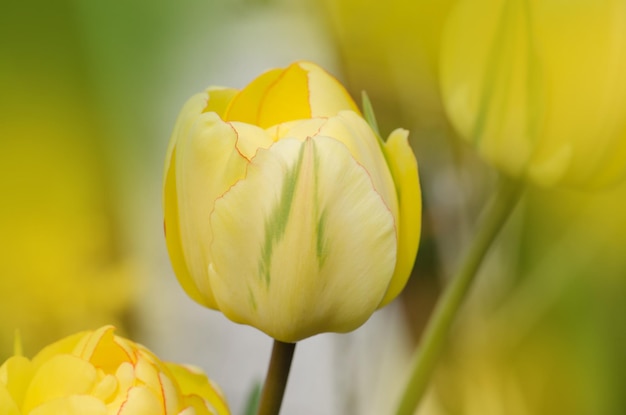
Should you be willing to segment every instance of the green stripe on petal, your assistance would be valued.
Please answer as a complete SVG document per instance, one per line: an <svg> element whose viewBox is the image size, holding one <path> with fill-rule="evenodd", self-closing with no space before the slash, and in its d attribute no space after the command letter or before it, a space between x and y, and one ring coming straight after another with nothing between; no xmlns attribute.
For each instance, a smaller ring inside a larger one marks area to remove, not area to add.
<svg viewBox="0 0 626 415"><path fill-rule="evenodd" d="M271 277L270 275L272 255L274 245L281 240L284 235L291 210L292 203L294 198L296 185L302 164L302 160L304 153L304 146L302 146L296 164L290 167L285 175L278 203L273 207L265 224L265 239L261 251L261 256L259 266L259 273L263 278L267 286L269 286Z"/></svg>
<svg viewBox="0 0 626 415"><path fill-rule="evenodd" d="M276 339L291 342L325 331L346 332L360 326L377 307L387 289L396 261L396 238L393 215L373 186L369 174L351 155L345 145L329 137L315 137L302 141L291 138L283 139L266 150L261 149L248 167L247 175L217 201L211 217L212 232L215 236L211 249L213 257L209 275L215 298L221 311L232 320L257 327Z"/></svg>

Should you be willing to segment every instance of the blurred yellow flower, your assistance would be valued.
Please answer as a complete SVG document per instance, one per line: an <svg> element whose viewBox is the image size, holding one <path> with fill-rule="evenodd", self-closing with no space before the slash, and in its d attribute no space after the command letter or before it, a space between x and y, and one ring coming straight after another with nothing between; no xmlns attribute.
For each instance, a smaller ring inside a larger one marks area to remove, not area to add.
<svg viewBox="0 0 626 415"><path fill-rule="evenodd" d="M412 268L419 242L421 201L416 162L407 140L408 131L397 129L385 143L377 137L341 84L321 68L309 62L298 62L284 69L274 69L263 74L242 90L212 88L191 98L182 111L172 136L166 162L164 184L164 208L167 245L176 275L188 294L199 303L221 311L233 321L251 325L284 342L294 342L321 332L348 332L362 325L375 310L394 299L403 288Z"/></svg>
<svg viewBox="0 0 626 415"><path fill-rule="evenodd" d="M192 415L229 414L227 405L218 388L210 383L207 377L196 369L162 362L145 347L114 335L113 326L106 326L97 330L75 334L43 348L31 361L18 353L0 366L0 406L3 414L12 415L90 415L107 414Z"/></svg>
<svg viewBox="0 0 626 415"><path fill-rule="evenodd" d="M550 0L533 1L473 0L459 2L448 20L442 46L441 80L442 92L449 117L461 135L475 146L483 157L510 175L527 178L543 186L562 185L587 188L603 186L619 179L626 169L626 76L626 3L620 0L566 2Z"/></svg>

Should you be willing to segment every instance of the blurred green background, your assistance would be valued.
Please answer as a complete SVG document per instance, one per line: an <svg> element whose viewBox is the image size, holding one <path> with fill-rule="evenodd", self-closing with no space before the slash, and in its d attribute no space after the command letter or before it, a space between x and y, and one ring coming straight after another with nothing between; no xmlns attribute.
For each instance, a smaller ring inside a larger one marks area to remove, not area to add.
<svg viewBox="0 0 626 415"><path fill-rule="evenodd" d="M385 350L398 356L396 366L380 368L381 357L366 350L352 363L357 377L367 365L371 379L354 383L335 372L329 387L309 392L298 389L299 376L293 378L287 393L296 396L305 413L367 414L389 413L405 374L407 354L417 340L444 281L455 268L497 176L454 134L443 109L438 84L439 41L454 0L205 1L157 2L142 1L38 0L29 2L2 1L0 24L0 358L11 354L15 329L20 329L26 354L31 356L43 345L75 331L110 323L169 358L182 358L205 367L224 387L235 410L255 380L244 372L210 363L231 352L225 341L239 343L242 353L257 353L261 369L268 349L248 351L234 330L212 334L214 353L202 344L191 346L194 331L203 331L203 320L179 320L213 312L189 304L174 280L164 248L160 202L161 170L167 142L179 109L188 97L209 85L243 86L261 71L300 59L316 60L343 81L356 98L366 89L375 108L383 136L397 126L408 128L419 163L425 203L424 232L414 274L402 298L391 308L400 325L397 343L377 336ZM488 260L452 335L446 355L421 414L564 414L599 415L626 414L626 184L601 192L589 193L531 187ZM343 347L363 348L349 337L328 336L341 347L330 347L330 372L341 366ZM218 355L209 362L200 356L213 353ZM377 330L376 321L361 330ZM174 331L182 324L187 331Z"/></svg>

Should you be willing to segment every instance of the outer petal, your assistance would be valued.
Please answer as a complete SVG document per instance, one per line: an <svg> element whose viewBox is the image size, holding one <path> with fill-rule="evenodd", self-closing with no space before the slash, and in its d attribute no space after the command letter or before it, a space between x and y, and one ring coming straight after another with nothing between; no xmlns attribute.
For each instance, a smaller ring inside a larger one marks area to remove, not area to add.
<svg viewBox="0 0 626 415"><path fill-rule="evenodd" d="M393 216L373 186L368 173L352 157L344 145L329 137L315 137L304 142L294 139L285 139L266 150L260 150L249 166L247 176L216 202L210 223L216 236L212 246L213 256L210 278L219 307L229 319L255 326L278 340L292 342L326 331L347 332L363 324L379 304L388 286L396 260L396 240ZM294 297L293 292L307 293Z"/></svg>
<svg viewBox="0 0 626 415"><path fill-rule="evenodd" d="M10 394L10 396L17 405L21 405L23 401L25 392L31 380L33 373L33 364L26 358L22 356L14 356L5 361L0 370L0 389L6 387L5 391ZM9 404L3 405L3 398L0 396L0 404L0 408L4 408L9 406ZM0 390L0 395L2 394Z"/></svg>
<svg viewBox="0 0 626 415"><path fill-rule="evenodd" d="M319 136L331 137L341 142L347 147L354 159L366 169L370 176L375 189L380 194L395 218L398 218L398 205L394 183L378 139L366 121L356 113L351 111L342 111L337 116L328 118L318 118L285 124L276 127L274 131L278 139L286 137L293 137L302 140L308 137Z"/></svg>
<svg viewBox="0 0 626 415"><path fill-rule="evenodd" d="M102 370L108 374L114 373L118 366L127 361L134 364L136 360L134 351L118 338L114 335L115 327L110 326L104 326L92 332L85 334L75 348L73 354L89 362L94 366Z"/></svg>
<svg viewBox="0 0 626 415"><path fill-rule="evenodd" d="M69 355L57 355L44 363L39 369L34 376L25 395L23 406L23 412L27 414L36 407L46 402L72 395L76 395L89 394L95 385L97 380L97 376L96 369L89 363L77 357Z"/></svg>
<svg viewBox="0 0 626 415"><path fill-rule="evenodd" d="M406 284L412 270L419 244L421 228L421 192L418 175L417 163L412 150L408 142L408 134L406 130L399 129L392 132L384 146L385 155L395 183L399 206L398 231L398 243L397 260L392 280L384 297L379 307L386 305L400 293Z"/></svg>
<svg viewBox="0 0 626 415"><path fill-rule="evenodd" d="M223 119L226 111L232 100L236 96L239 91L236 89L220 87L211 87L206 90L208 97L206 100L206 105L203 112L214 112Z"/></svg>
<svg viewBox="0 0 626 415"><path fill-rule="evenodd" d="M121 407L117 415L166 415L166 412L158 398L150 391L150 389L144 386L136 386L129 390L127 399Z"/></svg>
<svg viewBox="0 0 626 415"><path fill-rule="evenodd" d="M206 407L203 400L206 399L212 411L216 414L226 415L230 413L225 398L217 385L213 384L203 372L193 367L169 363L168 362L167 366L177 382L188 403L198 410L203 406Z"/></svg>
<svg viewBox="0 0 626 415"><path fill-rule="evenodd" d="M239 121L257 125L264 128L289 121L314 117L327 117L336 115L340 110L350 110L358 112L358 108L342 85L333 77L317 65L307 62L299 62L291 65L284 70L276 69L267 72L256 79L240 92L233 100L225 115L225 119L229 121Z"/></svg>
<svg viewBox="0 0 626 415"><path fill-rule="evenodd" d="M215 112L218 116L223 117L224 112L232 99L238 91L234 89L217 87L210 87L205 91L192 96L185 104L176 122L168 147L166 155L164 174L167 175L172 158L173 152L179 137L187 135L194 124L198 116L204 112Z"/></svg>
<svg viewBox="0 0 626 415"><path fill-rule="evenodd" d="M107 415L107 410L104 404L94 397L82 395L76 395L49 401L27 413L30 415Z"/></svg>
<svg viewBox="0 0 626 415"><path fill-rule="evenodd" d="M4 383L0 382L0 408L2 409L2 413L6 415L21 415L17 405Z"/></svg>
<svg viewBox="0 0 626 415"><path fill-rule="evenodd" d="M215 199L245 175L247 160L237 149L238 134L232 126L224 122L214 113L206 113L198 116L190 129L174 138L176 142L169 168L166 175L164 189L164 208L167 246L175 273L186 292L196 301L210 308L217 308L208 279L208 265L210 261L209 245L212 235L208 219Z"/></svg>

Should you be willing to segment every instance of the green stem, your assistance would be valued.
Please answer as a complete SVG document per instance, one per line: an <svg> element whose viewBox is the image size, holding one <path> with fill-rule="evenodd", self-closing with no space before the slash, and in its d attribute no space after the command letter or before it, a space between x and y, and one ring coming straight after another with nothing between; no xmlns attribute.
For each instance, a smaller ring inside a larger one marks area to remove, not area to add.
<svg viewBox="0 0 626 415"><path fill-rule="evenodd" d="M449 330L487 252L516 205L522 193L522 187L519 183L503 178L492 200L483 213L482 222L474 239L459 270L449 283L441 297L425 330L419 346L414 353L411 365L411 375L395 415L412 415L419 404L429 383L433 371L440 355Z"/></svg>
<svg viewBox="0 0 626 415"><path fill-rule="evenodd" d="M274 342L267 375L257 415L278 415L279 413L289 374L296 343L285 343L274 339Z"/></svg>

